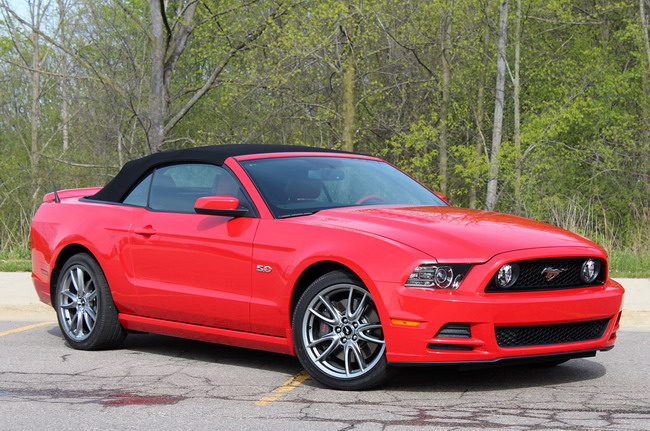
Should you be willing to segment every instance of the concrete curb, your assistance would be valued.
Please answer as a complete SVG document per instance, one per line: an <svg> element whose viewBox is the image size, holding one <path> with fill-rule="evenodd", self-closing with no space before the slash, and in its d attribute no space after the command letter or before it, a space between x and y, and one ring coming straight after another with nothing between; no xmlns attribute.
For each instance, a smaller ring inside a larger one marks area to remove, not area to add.
<svg viewBox="0 0 650 431"><path fill-rule="evenodd" d="M19 321L47 321L56 320L56 314L51 307L40 302L33 286L30 273L24 272L0 272L0 320ZM621 322L622 329L641 329L650 330L650 279L638 279L622 278L615 280L623 285L626 290L623 308L623 316Z"/></svg>

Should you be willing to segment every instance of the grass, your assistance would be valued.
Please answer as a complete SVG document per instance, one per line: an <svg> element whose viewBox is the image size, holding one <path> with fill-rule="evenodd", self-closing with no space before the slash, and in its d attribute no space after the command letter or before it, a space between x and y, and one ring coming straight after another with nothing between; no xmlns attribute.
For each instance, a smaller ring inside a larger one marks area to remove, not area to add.
<svg viewBox="0 0 650 431"><path fill-rule="evenodd" d="M0 272L31 272L31 260L27 259L0 259Z"/></svg>
<svg viewBox="0 0 650 431"><path fill-rule="evenodd" d="M612 250L609 256L610 276L614 278L650 278L650 250L643 253L637 253L630 250ZM6 272L31 271L31 260L29 257L29 251L22 251L0 252L0 272Z"/></svg>
<svg viewBox="0 0 650 431"><path fill-rule="evenodd" d="M24 271L31 272L31 263L30 252L27 250L10 250L0 252L0 272L17 272Z"/></svg>
<svg viewBox="0 0 650 431"><path fill-rule="evenodd" d="M614 278L650 278L650 250L640 253L634 252L630 250L612 250L609 255L610 276Z"/></svg>

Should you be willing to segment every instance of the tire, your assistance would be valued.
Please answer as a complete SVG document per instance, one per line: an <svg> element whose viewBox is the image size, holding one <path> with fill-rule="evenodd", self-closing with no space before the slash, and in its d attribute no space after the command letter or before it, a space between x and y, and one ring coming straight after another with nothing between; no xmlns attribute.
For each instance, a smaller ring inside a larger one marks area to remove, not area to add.
<svg viewBox="0 0 650 431"><path fill-rule="evenodd" d="M375 304L369 292L358 278L341 271L334 271L321 276L307 288L297 303L293 318L292 327L295 350L302 365L314 379L332 388L344 390L361 390L373 388L383 383L388 378L388 369L386 359L383 332Z"/></svg>
<svg viewBox="0 0 650 431"><path fill-rule="evenodd" d="M55 292L54 303L60 328L65 338L71 347L81 350L98 350L115 348L122 342L126 335L126 331L119 322L117 309L113 301L107 281L104 274L96 260L87 253L79 253L71 257L64 265L59 276Z"/></svg>

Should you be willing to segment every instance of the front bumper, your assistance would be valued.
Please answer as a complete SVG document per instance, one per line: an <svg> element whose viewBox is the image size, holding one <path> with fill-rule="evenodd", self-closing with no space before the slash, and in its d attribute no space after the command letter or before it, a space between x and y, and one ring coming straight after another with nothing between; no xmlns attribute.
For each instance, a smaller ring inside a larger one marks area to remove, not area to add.
<svg viewBox="0 0 650 431"><path fill-rule="evenodd" d="M579 356L593 356L597 350L608 350L613 347L619 323L622 304L623 288L614 280L608 280L601 286L553 291L529 292L487 293L480 290L435 290L406 288L395 283L384 283L377 287L381 290L388 319L383 326L387 350L387 360L391 363L492 363L520 358L551 356L575 354ZM604 330L598 338L585 341L511 347L501 347L497 341L495 328L527 326L574 324L607 319ZM470 330L469 338L440 337L436 336L442 327L451 323L465 324ZM404 326L400 321L420 322L417 326Z"/></svg>
<svg viewBox="0 0 650 431"><path fill-rule="evenodd" d="M519 356L498 358L491 360L467 361L433 362L391 362L392 366L406 367L413 366L452 366L459 369L465 370L490 368L500 366L510 366L534 364L542 364L552 362L561 363L571 359L581 358L594 357L598 351L610 351L614 346L598 349L582 350L567 352Z"/></svg>

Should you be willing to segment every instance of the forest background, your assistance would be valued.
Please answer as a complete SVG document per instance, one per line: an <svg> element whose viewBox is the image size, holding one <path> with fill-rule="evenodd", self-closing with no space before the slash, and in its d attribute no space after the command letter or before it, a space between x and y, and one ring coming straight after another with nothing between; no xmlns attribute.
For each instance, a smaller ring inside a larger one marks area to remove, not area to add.
<svg viewBox="0 0 650 431"><path fill-rule="evenodd" d="M614 274L650 277L650 0L251 0L0 0L0 269L29 269L29 223L44 193L57 189L104 185L126 161L157 151L202 145L244 143L295 144L344 149L380 156L404 169L431 188L448 195L453 205L507 212L555 224L591 238L609 249Z"/></svg>

